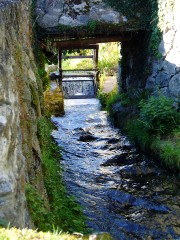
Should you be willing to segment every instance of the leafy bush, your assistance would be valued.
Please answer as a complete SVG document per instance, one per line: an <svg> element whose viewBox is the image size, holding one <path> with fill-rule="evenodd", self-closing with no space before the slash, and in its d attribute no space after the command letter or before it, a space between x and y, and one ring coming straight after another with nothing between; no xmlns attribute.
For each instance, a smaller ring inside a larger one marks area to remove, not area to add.
<svg viewBox="0 0 180 240"><path fill-rule="evenodd" d="M161 160L165 163L166 166L175 170L180 169L180 114L173 106L173 100L165 97L161 96L156 98L151 96L148 100L141 101L139 105L140 109L140 112L136 119L132 119L128 121L127 128L128 133L129 137L143 149L150 150L160 156Z"/></svg>
<svg viewBox="0 0 180 240"><path fill-rule="evenodd" d="M140 109L140 117L139 121L141 122L143 128L147 131L152 135L156 135L161 134L159 135L164 135L170 132L174 129L178 127L180 123L180 114L173 106L173 100L165 97L166 96L155 97L151 96L148 100L142 100L139 105Z"/></svg>
<svg viewBox="0 0 180 240"><path fill-rule="evenodd" d="M150 135L142 126L141 121L140 123L139 119L132 119L127 121L127 127L128 135L132 141L133 141L139 146L143 149L145 149L150 146L152 140Z"/></svg>

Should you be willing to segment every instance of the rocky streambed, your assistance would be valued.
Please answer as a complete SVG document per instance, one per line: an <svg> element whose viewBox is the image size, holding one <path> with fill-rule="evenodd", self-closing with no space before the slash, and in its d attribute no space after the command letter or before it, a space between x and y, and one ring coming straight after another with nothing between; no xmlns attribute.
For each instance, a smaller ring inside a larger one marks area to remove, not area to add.
<svg viewBox="0 0 180 240"><path fill-rule="evenodd" d="M74 195L83 208L84 212L87 217L87 225L95 232L109 232L113 237L113 239L125 240L142 239L180 239L180 183L178 177L172 175L156 166L153 160L146 157L137 151L135 147L131 145L127 138L117 129L113 127L109 120L105 111L101 111L98 100L94 99L65 100L65 116L60 118L52 118L58 129L53 132L53 136L62 148L62 159L61 163L64 170L63 177L69 193Z"/></svg>

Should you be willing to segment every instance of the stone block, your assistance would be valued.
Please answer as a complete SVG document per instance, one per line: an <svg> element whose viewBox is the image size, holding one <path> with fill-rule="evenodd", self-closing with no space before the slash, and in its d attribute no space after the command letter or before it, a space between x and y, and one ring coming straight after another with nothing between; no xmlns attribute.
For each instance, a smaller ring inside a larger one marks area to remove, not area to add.
<svg viewBox="0 0 180 240"><path fill-rule="evenodd" d="M176 74L176 68L177 66L173 63L166 60L165 60L162 65L163 70L167 73L165 74L167 74L171 76L175 74Z"/></svg>
<svg viewBox="0 0 180 240"><path fill-rule="evenodd" d="M161 87L167 87L169 84L170 76L165 72L163 71L159 73L156 78L155 81L156 84Z"/></svg>
<svg viewBox="0 0 180 240"><path fill-rule="evenodd" d="M172 77L169 83L169 88L171 95L179 99L180 102L180 73Z"/></svg>
<svg viewBox="0 0 180 240"><path fill-rule="evenodd" d="M72 17L64 15L59 19L59 24L65 25L68 26L72 26L70 27L75 26L79 26L83 24L77 20L72 18Z"/></svg>

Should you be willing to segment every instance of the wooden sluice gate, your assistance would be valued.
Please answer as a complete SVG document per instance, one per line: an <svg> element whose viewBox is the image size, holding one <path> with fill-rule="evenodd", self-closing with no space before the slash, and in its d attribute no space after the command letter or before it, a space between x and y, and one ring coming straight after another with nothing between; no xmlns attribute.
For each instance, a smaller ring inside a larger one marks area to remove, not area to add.
<svg viewBox="0 0 180 240"><path fill-rule="evenodd" d="M64 98L92 98L96 96L98 85L98 73L99 75L98 66L98 55L99 45L97 44L92 44L94 45L90 45L78 46L79 45L69 47L59 48L58 63L59 71L58 82L63 91L64 95ZM93 68L91 69L76 69L68 70L62 69L62 62L65 58L68 59L92 59L93 63ZM88 49L92 50L93 54L91 55L84 55L64 56L63 53L64 50L82 50L80 49L84 50Z"/></svg>

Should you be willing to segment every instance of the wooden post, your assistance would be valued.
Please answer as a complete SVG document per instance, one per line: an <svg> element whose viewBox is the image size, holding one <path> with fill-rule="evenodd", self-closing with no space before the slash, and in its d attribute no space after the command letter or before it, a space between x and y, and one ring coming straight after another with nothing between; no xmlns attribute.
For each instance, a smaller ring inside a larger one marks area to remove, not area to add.
<svg viewBox="0 0 180 240"><path fill-rule="evenodd" d="M98 44L95 50L95 68L98 69L98 62L99 50L99 46Z"/></svg>
<svg viewBox="0 0 180 240"><path fill-rule="evenodd" d="M59 79L58 80L60 81L58 81L60 89L62 89L62 51L60 48L58 51L58 66L59 70L58 68L59 72Z"/></svg>
<svg viewBox="0 0 180 240"><path fill-rule="evenodd" d="M95 73L94 80L95 94L97 93L98 87L99 74L98 65L99 50L99 45L96 45L96 48L94 50L94 59Z"/></svg>

